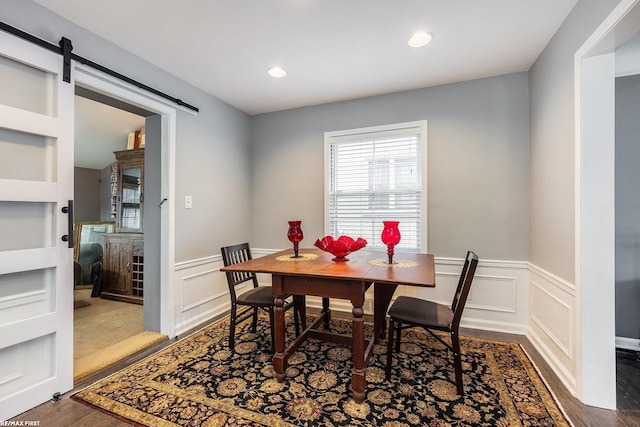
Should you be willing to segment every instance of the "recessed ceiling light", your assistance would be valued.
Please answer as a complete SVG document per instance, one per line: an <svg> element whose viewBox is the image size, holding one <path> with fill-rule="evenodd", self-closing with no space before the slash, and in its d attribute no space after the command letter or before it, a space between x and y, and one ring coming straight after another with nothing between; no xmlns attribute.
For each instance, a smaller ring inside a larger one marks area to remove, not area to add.
<svg viewBox="0 0 640 427"><path fill-rule="evenodd" d="M268 70L268 73L271 77L276 78L280 78L285 77L287 73L286 72L285 70L279 67L273 67Z"/></svg>
<svg viewBox="0 0 640 427"><path fill-rule="evenodd" d="M433 34L426 32L417 32L409 39L408 44L409 46L417 48L418 47L422 47L430 43L433 38Z"/></svg>

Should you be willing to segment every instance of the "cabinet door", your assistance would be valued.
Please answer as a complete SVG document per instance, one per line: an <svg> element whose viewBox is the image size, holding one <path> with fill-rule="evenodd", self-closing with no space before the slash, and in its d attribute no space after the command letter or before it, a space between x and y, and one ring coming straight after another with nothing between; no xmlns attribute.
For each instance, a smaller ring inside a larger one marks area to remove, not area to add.
<svg viewBox="0 0 640 427"><path fill-rule="evenodd" d="M120 231L127 232L140 232L142 228L142 167L129 167L120 171L121 192L120 199L120 208L119 215Z"/></svg>
<svg viewBox="0 0 640 427"><path fill-rule="evenodd" d="M117 187L117 197L116 220L118 232L133 233L140 233L144 230L142 222L143 218L144 180L144 148L140 148L142 149L118 151L114 153L116 158L118 172Z"/></svg>
<svg viewBox="0 0 640 427"><path fill-rule="evenodd" d="M106 250L107 254L106 259L106 287L105 292L108 292L123 295L129 295L131 288L131 276L130 271L131 267L132 247L132 240L110 239L106 246Z"/></svg>

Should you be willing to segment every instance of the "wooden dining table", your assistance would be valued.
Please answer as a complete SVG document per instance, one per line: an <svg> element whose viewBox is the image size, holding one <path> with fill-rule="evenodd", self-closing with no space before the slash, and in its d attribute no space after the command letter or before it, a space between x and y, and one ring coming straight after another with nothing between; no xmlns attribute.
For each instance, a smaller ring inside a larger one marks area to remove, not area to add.
<svg viewBox="0 0 640 427"><path fill-rule="evenodd" d="M348 261L333 261L333 255L316 248L310 249L300 249L298 258L293 257L293 250L285 250L222 268L221 271L242 271L271 274L275 307L274 332L275 337L273 363L277 382L285 381L289 357L309 338L318 339L352 347L353 359L351 388L355 402L364 403L366 383L365 367L373 351L373 347L385 330L386 313L393 295L398 285L435 287L434 255L417 253L396 253L393 265L388 264L387 252L364 250L348 254ZM352 335L339 334L329 331L330 311L328 301L332 298L349 300L352 305ZM293 295L295 309L301 315L302 333L286 347L285 342L285 297ZM372 336L366 338L364 330L364 312L365 292L374 285L374 324ZM322 310L319 317L306 327L306 296L322 297Z"/></svg>

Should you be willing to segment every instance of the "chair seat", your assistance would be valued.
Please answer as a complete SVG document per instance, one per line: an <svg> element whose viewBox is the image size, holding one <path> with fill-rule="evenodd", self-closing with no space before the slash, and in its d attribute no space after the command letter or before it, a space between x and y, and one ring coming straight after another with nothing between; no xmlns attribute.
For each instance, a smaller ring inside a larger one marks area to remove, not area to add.
<svg viewBox="0 0 640 427"><path fill-rule="evenodd" d="M271 286L258 286L260 287L253 288L245 292L237 297L237 301L241 304L267 306L273 305L274 299Z"/></svg>
<svg viewBox="0 0 640 427"><path fill-rule="evenodd" d="M413 297L401 296L396 299L389 310L389 336L387 344L387 362L385 372L386 379L390 380L391 374L394 334L396 343L395 347L396 352L400 352L401 336L401 329L408 327L422 327L452 351L453 355L457 393L462 396L464 392L461 353L459 335L459 326L462 313L468 297L478 261L477 254L468 250L451 306ZM451 343L450 345L431 330L444 331L448 333Z"/></svg>
<svg viewBox="0 0 640 427"><path fill-rule="evenodd" d="M406 296L399 296L392 305L389 311L389 316L402 323L426 325L433 328L437 328L447 330L451 325L453 318L453 311L447 306L430 301Z"/></svg>

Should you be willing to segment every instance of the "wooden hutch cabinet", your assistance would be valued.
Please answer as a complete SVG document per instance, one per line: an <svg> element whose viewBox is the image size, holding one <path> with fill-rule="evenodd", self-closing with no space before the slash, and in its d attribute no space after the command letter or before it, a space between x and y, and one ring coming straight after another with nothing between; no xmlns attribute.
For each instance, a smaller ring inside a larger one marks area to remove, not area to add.
<svg viewBox="0 0 640 427"><path fill-rule="evenodd" d="M103 289L100 297L142 304L143 300L144 268L144 238L142 226L144 170L144 148L139 149L115 152L117 168L115 183L117 188L113 202L116 207L116 233L105 234L104 271Z"/></svg>
<svg viewBox="0 0 640 427"><path fill-rule="evenodd" d="M144 242L142 234L130 233L112 233L105 236L104 282L101 297L142 304L143 300L144 266Z"/></svg>

